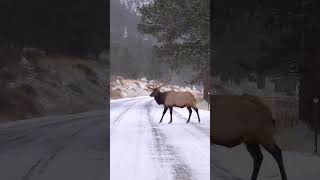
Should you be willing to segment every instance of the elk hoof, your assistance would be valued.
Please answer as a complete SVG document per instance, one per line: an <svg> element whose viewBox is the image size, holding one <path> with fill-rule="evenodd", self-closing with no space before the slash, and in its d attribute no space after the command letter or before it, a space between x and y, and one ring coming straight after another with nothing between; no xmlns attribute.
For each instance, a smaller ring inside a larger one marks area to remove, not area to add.
<svg viewBox="0 0 320 180"><path fill-rule="evenodd" d="M159 121L159 125L161 122L163 121Z"/></svg>
<svg viewBox="0 0 320 180"><path fill-rule="evenodd" d="M171 121L167 124L171 124L173 122Z"/></svg>
<svg viewBox="0 0 320 180"><path fill-rule="evenodd" d="M188 124L189 122L190 121L185 122Z"/></svg>

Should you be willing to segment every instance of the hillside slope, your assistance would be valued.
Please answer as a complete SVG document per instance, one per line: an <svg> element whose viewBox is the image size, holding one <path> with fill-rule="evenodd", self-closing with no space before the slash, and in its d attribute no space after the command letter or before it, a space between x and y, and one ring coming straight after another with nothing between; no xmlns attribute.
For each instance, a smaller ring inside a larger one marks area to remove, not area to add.
<svg viewBox="0 0 320 180"><path fill-rule="evenodd" d="M105 99L106 97L107 65L91 59L83 59L58 55L42 56L23 58L17 63L8 64L0 68L0 80L1 84L0 89L0 122L29 118L47 115L51 115L72 113L76 113L98 109L104 109L106 105Z"/></svg>

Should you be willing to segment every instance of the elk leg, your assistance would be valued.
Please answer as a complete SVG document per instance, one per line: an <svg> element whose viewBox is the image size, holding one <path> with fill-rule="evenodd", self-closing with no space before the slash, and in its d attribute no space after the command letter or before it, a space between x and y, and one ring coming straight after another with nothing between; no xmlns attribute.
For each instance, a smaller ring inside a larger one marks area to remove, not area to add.
<svg viewBox="0 0 320 180"><path fill-rule="evenodd" d="M168 108L169 107L164 107L164 110L160 121L158 122L161 123L166 112Z"/></svg>
<svg viewBox="0 0 320 180"><path fill-rule="evenodd" d="M254 167L253 172L251 178L251 180L256 180L262 163L263 158L263 154L262 154L259 144L246 144L247 149L250 154L252 157L254 161Z"/></svg>
<svg viewBox="0 0 320 180"><path fill-rule="evenodd" d="M169 124L172 123L172 115L173 107L169 107L170 109L170 119Z"/></svg>
<svg viewBox="0 0 320 180"><path fill-rule="evenodd" d="M287 176L285 170L283 162L282 152L278 145L274 144L272 147L268 146L264 146L264 147L273 157L276 161L280 170L282 180L287 180Z"/></svg>
<svg viewBox="0 0 320 180"><path fill-rule="evenodd" d="M189 112L189 116L187 122L188 123L189 123L192 112L192 110L190 106L187 107L187 108Z"/></svg>
<svg viewBox="0 0 320 180"><path fill-rule="evenodd" d="M198 117L199 124L200 122L200 117L198 112L198 108L197 107L193 107L193 108L196 112Z"/></svg>

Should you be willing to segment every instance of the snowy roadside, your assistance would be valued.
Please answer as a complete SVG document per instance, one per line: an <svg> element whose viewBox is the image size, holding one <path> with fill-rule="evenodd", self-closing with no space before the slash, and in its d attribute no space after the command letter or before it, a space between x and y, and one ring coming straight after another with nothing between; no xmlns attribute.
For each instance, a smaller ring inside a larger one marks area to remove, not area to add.
<svg viewBox="0 0 320 180"><path fill-rule="evenodd" d="M130 98L143 96L147 96L151 93L149 89L146 87L147 83L147 81L143 80L139 80L125 79L121 77L118 78L114 80L111 80L110 85L110 96L111 100L127 98ZM168 84L161 88L162 91L187 91L193 94L196 98L198 103L197 104L198 108L201 109L205 110L209 110L208 105L208 103L202 98L204 94L200 91L194 88L193 89L189 87L182 87Z"/></svg>
<svg viewBox="0 0 320 180"><path fill-rule="evenodd" d="M318 180L320 176L319 166L320 168L320 157L313 156L313 152L314 134L304 124L300 123L294 127L285 129L282 132L275 134L276 141L282 149L284 162L288 177L291 180ZM231 149L216 145L212 145L211 148L211 173L215 180L221 180L232 179L243 180L250 179L253 167L253 161L244 145L241 145ZM259 176L259 180L279 180L281 179L278 167L275 161L269 153L267 153L262 147L264 157ZM320 144L319 137L318 135L318 144Z"/></svg>
<svg viewBox="0 0 320 180"><path fill-rule="evenodd" d="M250 179L253 167L253 162L251 157L244 146L240 146L230 149L220 146L215 145L211 147L211 173L215 180L221 180L232 179L243 180ZM293 180L318 180L320 176L320 170L319 172L320 162L320 158L310 155L306 155L291 151L283 151L283 155L285 167L287 172L288 179ZM263 149L263 153L264 157L260 171L259 176L259 180L279 180L281 179L279 170L276 163L270 154Z"/></svg>
<svg viewBox="0 0 320 180"><path fill-rule="evenodd" d="M291 128L284 129L282 132L275 135L277 141L281 148L285 150L292 151L309 155L313 154L314 150L314 132L309 129L306 125L301 122L300 121L297 125ZM318 146L320 146L320 135L318 135Z"/></svg>

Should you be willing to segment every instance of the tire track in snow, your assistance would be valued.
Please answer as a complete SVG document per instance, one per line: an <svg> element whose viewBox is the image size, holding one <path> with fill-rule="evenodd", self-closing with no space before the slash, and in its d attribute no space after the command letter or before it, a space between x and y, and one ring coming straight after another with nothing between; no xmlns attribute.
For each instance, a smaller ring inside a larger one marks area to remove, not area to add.
<svg viewBox="0 0 320 180"><path fill-rule="evenodd" d="M131 108L135 105L139 103L141 101L137 101L133 103L128 106L122 111L120 113L112 122L114 124L115 124L121 121L123 117L130 109Z"/></svg>
<svg viewBox="0 0 320 180"><path fill-rule="evenodd" d="M68 143L68 142L72 140L72 138L76 136L82 132L94 126L96 126L102 124L103 122L95 120L91 122L86 126L81 127L75 131L71 134L60 139L64 139L65 140L61 143L53 144L54 147L53 147L51 152L44 156L39 158L29 169L24 175L23 174L22 180L28 180L33 178L31 177L36 177L44 173L50 162L51 161L55 159L59 153L63 151Z"/></svg>
<svg viewBox="0 0 320 180"><path fill-rule="evenodd" d="M246 180L239 177L234 176L231 171L224 167L220 165L219 166L219 161L215 160L212 160L216 162L212 163L211 162L213 161L209 160L211 161L210 164L210 168L211 178L213 179L223 180L230 179L230 176L232 180ZM219 170L220 171L218 176L216 175L215 178L213 178L213 175L216 173L212 172L215 170ZM210 146L210 151L214 151L211 148L214 148ZM216 146L215 144L214 146Z"/></svg>
<svg viewBox="0 0 320 180"><path fill-rule="evenodd" d="M145 104L145 108L147 109L149 123L152 129L152 134L155 141L155 148L157 152L158 160L162 163L166 164L170 164L173 171L174 179L177 180L193 180L192 171L190 167L186 164L174 149L174 147L166 143L166 138L165 134L160 131L157 124L155 124L151 115L151 105L153 101L149 100L151 101Z"/></svg>
<svg viewBox="0 0 320 180"><path fill-rule="evenodd" d="M228 180L225 178L230 178L233 180L244 180L244 179L234 176L231 171L226 168L225 168L222 166L217 162L213 163L210 163L210 169L213 168L216 170L219 170L223 175L219 174L221 175L216 177L213 179L224 180ZM202 133L209 137L210 137L210 129L207 129L197 125L197 123L189 122L190 123L194 126L191 127L193 127ZM182 115L182 114L175 110L174 111L175 115L179 118L187 121L188 119ZM213 178L213 174L216 174L210 170L212 175L211 176L212 180ZM186 129L187 131L193 135L193 133L189 130ZM210 151L212 151L211 149Z"/></svg>
<svg viewBox="0 0 320 180"><path fill-rule="evenodd" d="M123 105L123 103L125 103L137 100L137 98L133 99L124 100L119 102L114 102L110 103L110 110L115 109L119 107L122 107Z"/></svg>
<svg viewBox="0 0 320 180"><path fill-rule="evenodd" d="M141 100L145 99L143 98L133 98L135 99L131 99L118 102L116 102L120 104L115 107L114 108L112 104L110 107L110 112L115 108L119 107L123 107L124 104L128 104L128 102L135 101L131 104L130 104L121 111L117 117L113 120L112 120L110 115L110 122L113 122L110 125L109 129L110 129L109 135L110 137L111 138L113 134L113 131L116 131L117 127L116 125L122 120L124 115L133 107L139 103L141 103ZM112 132L111 130L112 128Z"/></svg>
<svg viewBox="0 0 320 180"><path fill-rule="evenodd" d="M31 179L31 178L36 171L38 175L43 173L46 167L48 166L49 162L50 161L54 159L60 151L61 152L64 148L63 144L62 146L57 147L48 157L44 158L43 157L41 158L37 161L34 164L24 175L22 178L22 180L27 180Z"/></svg>
<svg viewBox="0 0 320 180"><path fill-rule="evenodd" d="M110 110L115 109L119 107L122 107L124 103L125 103L138 100L143 100L149 98L147 97L142 96L140 97L131 98L119 99L111 100L110 103Z"/></svg>
<svg viewBox="0 0 320 180"><path fill-rule="evenodd" d="M189 124L186 124L185 128L184 126L184 131L190 134L193 139L194 137L193 144L195 144L191 147L189 148L193 148L193 151L198 153L198 160L203 161L208 161L206 160L210 159L210 154L207 153L209 152L203 152L201 148L199 148L202 144L203 143L199 143L204 139L202 138L207 137L208 139L207 143L210 144L209 135L209 131L207 131L207 129L200 126L199 125L198 123L192 123L191 122L192 126L188 125L191 123L189 121ZM176 111L174 111L173 114L173 116L181 120L183 120L183 119L187 121L187 117L186 119L183 115ZM205 137L203 137L199 136L200 134Z"/></svg>
<svg viewBox="0 0 320 180"><path fill-rule="evenodd" d="M85 118L75 118L71 120L58 122L50 122L43 124L39 126L30 127L26 127L22 126L17 129L16 130L11 128L3 130L4 132L0 136L4 138L0 140L0 144L6 147L7 148L1 148L0 151L2 153L4 153L8 151L12 151L12 150L21 148L22 145L27 145L31 143L33 143L37 140L43 138L43 137L40 133L39 135L37 130L42 129L40 130L45 131L47 129L57 128L61 126L65 126L71 124L75 124L82 123L88 119L86 118L96 118L101 116L93 115L94 116L89 116ZM9 135L9 134L13 134L14 135Z"/></svg>
<svg viewBox="0 0 320 180"><path fill-rule="evenodd" d="M207 129L197 125L196 123L190 122L188 122L192 124L194 128L198 130L207 136L210 137L210 129ZM173 110L175 114L174 115L181 119L183 119L187 121L188 119L180 114L178 111L174 110Z"/></svg>

